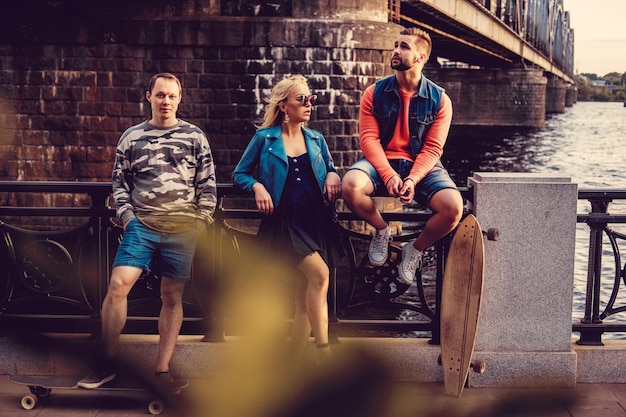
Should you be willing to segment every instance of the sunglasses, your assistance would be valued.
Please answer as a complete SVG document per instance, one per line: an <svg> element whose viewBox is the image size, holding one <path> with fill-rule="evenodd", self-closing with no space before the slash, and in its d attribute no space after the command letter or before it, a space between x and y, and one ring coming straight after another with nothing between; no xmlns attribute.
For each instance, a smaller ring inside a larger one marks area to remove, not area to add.
<svg viewBox="0 0 626 417"><path fill-rule="evenodd" d="M300 95L294 98L304 106L308 106L309 101L313 107L314 106L317 100L317 95L312 95L308 96L302 95Z"/></svg>

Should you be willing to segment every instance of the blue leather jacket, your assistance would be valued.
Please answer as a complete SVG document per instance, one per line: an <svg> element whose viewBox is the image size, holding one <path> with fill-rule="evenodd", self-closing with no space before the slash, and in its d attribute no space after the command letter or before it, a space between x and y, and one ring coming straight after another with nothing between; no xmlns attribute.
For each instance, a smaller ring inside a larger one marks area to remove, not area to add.
<svg viewBox="0 0 626 417"><path fill-rule="evenodd" d="M233 183L245 191L252 191L252 187L256 182L260 182L266 187L272 198L274 207L278 207L288 173L289 164L281 134L281 125L259 129L252 138L232 174ZM308 155L310 159L313 171L318 183L321 193L323 193L325 180L328 172L337 172L324 137L320 132L302 127ZM258 179L251 175L258 166Z"/></svg>
<svg viewBox="0 0 626 417"><path fill-rule="evenodd" d="M422 147L424 138L435 119L440 106L443 89L422 75L417 94L411 100L409 110L409 122L410 142L413 159L419 153ZM382 147L386 148L393 136L398 118L401 100L398 91L399 87L395 75L391 75L376 82L372 112L378 123Z"/></svg>

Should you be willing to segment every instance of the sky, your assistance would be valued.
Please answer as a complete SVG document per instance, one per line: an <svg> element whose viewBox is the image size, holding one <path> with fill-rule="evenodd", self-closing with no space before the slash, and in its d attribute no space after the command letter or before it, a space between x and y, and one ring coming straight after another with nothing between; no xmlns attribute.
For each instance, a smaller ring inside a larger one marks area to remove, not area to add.
<svg viewBox="0 0 626 417"><path fill-rule="evenodd" d="M563 0L563 9L569 12L570 20L570 28L574 29L574 74L593 73L603 76L611 72L616 72L622 74L626 72L626 0Z"/></svg>

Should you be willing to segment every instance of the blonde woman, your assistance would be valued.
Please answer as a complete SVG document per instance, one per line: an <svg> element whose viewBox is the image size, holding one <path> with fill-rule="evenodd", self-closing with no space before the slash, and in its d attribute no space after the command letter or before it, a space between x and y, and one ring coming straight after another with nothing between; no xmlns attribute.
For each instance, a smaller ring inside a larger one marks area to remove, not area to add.
<svg viewBox="0 0 626 417"><path fill-rule="evenodd" d="M258 232L258 237L264 245L278 252L281 257L293 263L299 272L295 298L295 314L292 329L292 348L295 355L302 355L312 331L315 341L318 362L323 362L330 354L328 334L328 310L327 295L329 283L329 266L336 264L343 253L337 229L326 207L327 200L333 203L341 193L341 180L336 170L325 139L320 132L304 127L310 118L317 97L310 92L306 78L302 76L290 76L277 83L272 90L270 98L265 110L263 121L244 152L232 175L233 182L242 189L253 192L257 209L263 216Z"/></svg>

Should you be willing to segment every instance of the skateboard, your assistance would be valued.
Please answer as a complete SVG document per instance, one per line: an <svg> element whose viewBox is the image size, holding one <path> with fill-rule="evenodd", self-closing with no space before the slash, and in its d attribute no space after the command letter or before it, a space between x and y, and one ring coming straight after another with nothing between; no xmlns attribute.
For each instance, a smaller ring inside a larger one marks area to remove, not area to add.
<svg viewBox="0 0 626 417"><path fill-rule="evenodd" d="M10 375L8 380L14 383L20 385L28 386L30 393L22 397L20 405L23 409L28 410L35 408L39 401L48 397L51 393L53 389L60 390L106 391L122 391L127 392L132 391L149 393L152 397L148 404L148 412L153 415L158 415L162 413L165 407L165 398L156 389L151 387L147 384L142 384L137 381L133 381L119 377L99 387L92 389L79 388L76 383L83 377L81 375L40 376L28 375ZM189 385L188 381L182 380L177 380L177 386L167 393L177 394Z"/></svg>
<svg viewBox="0 0 626 417"><path fill-rule="evenodd" d="M470 214L459 224L451 242L445 265L442 290L440 340L441 338L441 354L439 361L443 368L444 387L446 395L460 397L465 386L470 368L482 374L485 370L485 363L481 361L471 362L474 350L482 296L484 272L484 250L483 233L479 224L474 215ZM487 234L489 240L498 240L498 230L491 228Z"/></svg>

